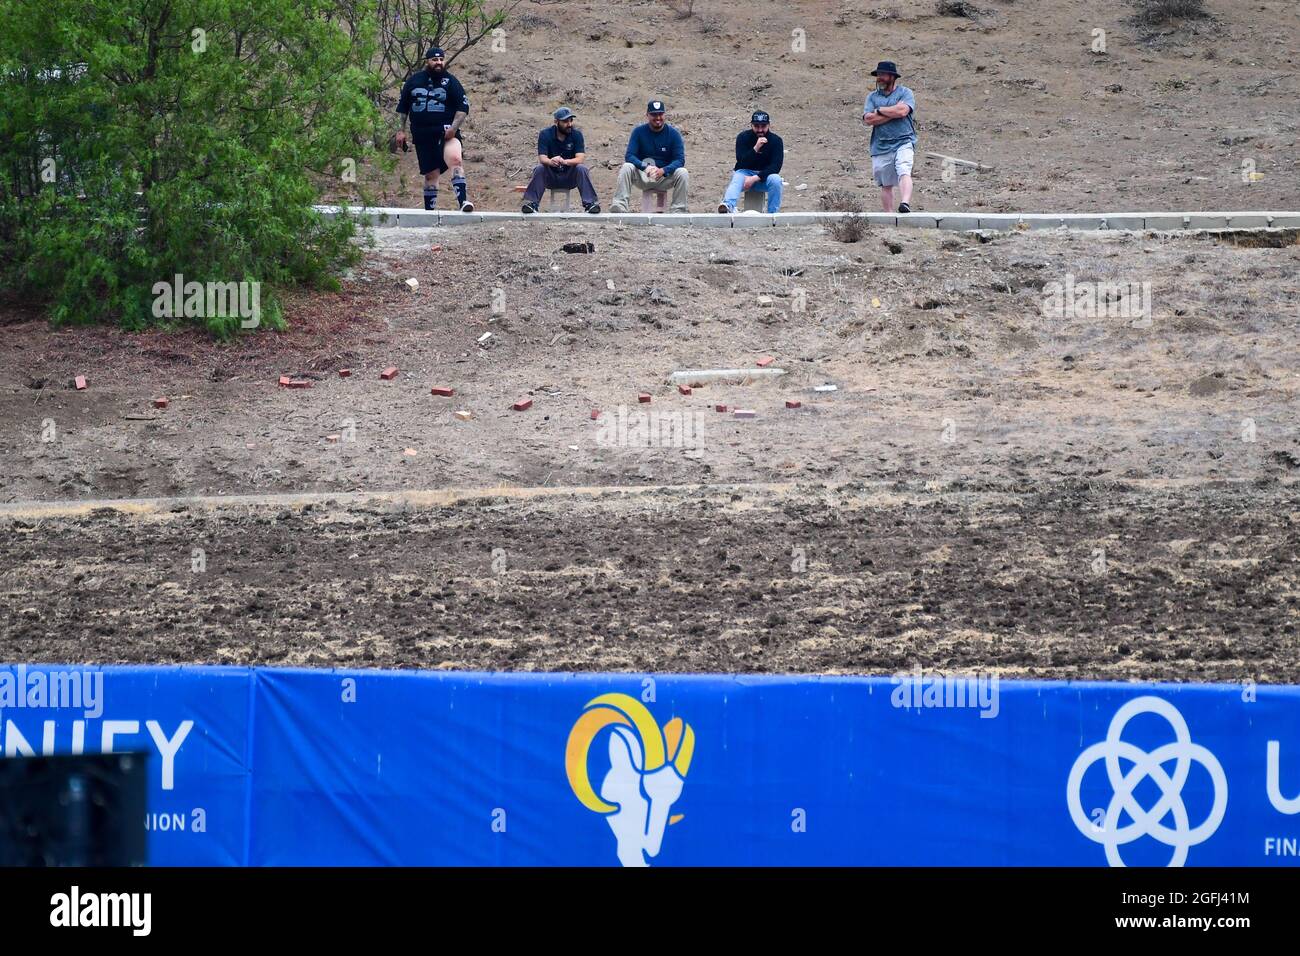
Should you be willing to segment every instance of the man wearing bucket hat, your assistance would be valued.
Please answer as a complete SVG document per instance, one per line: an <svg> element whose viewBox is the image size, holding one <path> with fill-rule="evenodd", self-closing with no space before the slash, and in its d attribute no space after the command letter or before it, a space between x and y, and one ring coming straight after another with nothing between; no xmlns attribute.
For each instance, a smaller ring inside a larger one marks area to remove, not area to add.
<svg viewBox="0 0 1300 956"><path fill-rule="evenodd" d="M885 212L894 212L894 188L898 187L900 194L897 213L910 213L913 186L911 174L917 137L914 120L915 103L913 91L898 83L901 76L895 63L883 60L871 74L876 80L876 89L869 94L864 105L863 124L871 128L870 152L872 159L874 181L882 188L882 207Z"/></svg>
<svg viewBox="0 0 1300 956"><path fill-rule="evenodd" d="M735 141L736 160L731 181L718 208L718 213L733 213L742 192L751 191L767 194L767 213L777 213L780 209L783 185L780 173L783 163L783 142L780 136L770 131L770 116L764 111L755 111L751 118L751 128L740 133Z"/></svg>
<svg viewBox="0 0 1300 956"><path fill-rule="evenodd" d="M529 185L524 193L522 211L526 213L536 213L544 189L578 189L584 210L592 214L598 214L600 210L595 189L591 181L588 167L583 164L585 157L585 142L582 132L575 128L576 115L569 107L560 107L553 115L555 123L539 132L537 148L538 160Z"/></svg>
<svg viewBox="0 0 1300 956"><path fill-rule="evenodd" d="M661 100L655 99L647 104L646 115L647 122L635 127L631 135L610 208L611 213L627 213L631 189L667 191L671 188L671 212L688 212L688 173L685 167L685 148L683 138L677 129L666 122L666 106Z"/></svg>
<svg viewBox="0 0 1300 956"><path fill-rule="evenodd" d="M398 147L405 149L408 117L411 125L411 140L416 148L420 174L425 176L424 195L425 210L436 208L438 182L441 173L451 169L458 208L463 212L473 212L474 206L468 199L464 170L460 129L469 112L469 100L460 82L445 69L445 51L439 47L430 47L425 54L426 66L408 79L402 89L396 111L402 115L401 128L396 137Z"/></svg>

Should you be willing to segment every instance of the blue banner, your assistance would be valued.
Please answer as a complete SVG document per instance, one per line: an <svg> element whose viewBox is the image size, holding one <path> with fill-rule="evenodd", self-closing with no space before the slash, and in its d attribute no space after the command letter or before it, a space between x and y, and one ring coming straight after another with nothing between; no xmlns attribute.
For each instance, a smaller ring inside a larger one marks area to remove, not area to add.
<svg viewBox="0 0 1300 956"><path fill-rule="evenodd" d="M135 749L151 754L150 850L154 864L377 865L1293 865L1300 863L1300 687L1026 682L912 673L889 678L476 673L149 667L75 668L0 667L0 723L4 754Z"/></svg>

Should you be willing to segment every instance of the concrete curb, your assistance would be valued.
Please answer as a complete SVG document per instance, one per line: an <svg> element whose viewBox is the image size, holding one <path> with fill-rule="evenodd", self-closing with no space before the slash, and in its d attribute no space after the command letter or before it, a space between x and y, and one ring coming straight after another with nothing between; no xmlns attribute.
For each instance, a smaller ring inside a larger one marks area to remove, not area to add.
<svg viewBox="0 0 1300 956"><path fill-rule="evenodd" d="M1300 211L1153 212L1122 212L1091 214L990 214L929 211L906 215L862 213L870 226L890 226L958 231L1010 231L1056 229L1083 231L1188 231L1229 229L1300 228ZM617 214L490 212L467 213L379 207L353 210L375 228L420 228L501 224L523 220L535 224L587 224L600 225L756 229L777 227L812 226L851 215L837 212L753 213L720 214L712 213ZM329 220L341 212L338 206L318 205L313 208Z"/></svg>

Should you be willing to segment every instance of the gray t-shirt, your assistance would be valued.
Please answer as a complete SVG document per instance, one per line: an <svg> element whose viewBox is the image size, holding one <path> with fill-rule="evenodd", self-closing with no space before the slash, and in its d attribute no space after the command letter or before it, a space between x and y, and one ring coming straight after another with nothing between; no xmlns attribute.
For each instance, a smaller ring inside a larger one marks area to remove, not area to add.
<svg viewBox="0 0 1300 956"><path fill-rule="evenodd" d="M896 85L892 93L885 95L874 89L868 96L864 105L864 115L874 111L880 107L890 107L905 102L912 110L907 117L892 120L873 128L871 134L870 155L875 156L886 155L905 145L915 145L917 139L914 122L915 104L913 92L902 85Z"/></svg>

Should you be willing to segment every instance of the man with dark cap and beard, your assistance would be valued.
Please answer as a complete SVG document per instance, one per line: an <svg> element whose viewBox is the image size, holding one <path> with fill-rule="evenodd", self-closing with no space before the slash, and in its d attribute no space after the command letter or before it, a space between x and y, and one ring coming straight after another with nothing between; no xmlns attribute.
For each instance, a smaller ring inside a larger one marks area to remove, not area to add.
<svg viewBox="0 0 1300 956"><path fill-rule="evenodd" d="M544 189L567 190L578 189L583 208L589 214L598 214L601 210L585 159L585 142L582 132L575 127L576 114L566 106L558 109L553 113L554 124L539 133L537 146L538 162L523 197L522 211L527 214L536 213Z"/></svg>
<svg viewBox="0 0 1300 956"><path fill-rule="evenodd" d="M427 210L436 209L439 175L450 169L458 206L461 212L472 212L474 207L468 198L463 166L462 143L460 129L469 112L469 101L461 83L445 69L445 51L438 47L431 47L426 53L426 67L411 76L404 85L396 109L402 116L401 130L397 133L397 146L405 148L408 117L411 125L411 140L415 146L421 174L425 176L424 205Z"/></svg>
<svg viewBox="0 0 1300 956"><path fill-rule="evenodd" d="M863 124L871 128L870 153L872 157L874 181L882 188L882 207L885 212L893 212L894 186L900 189L899 213L910 213L913 185L911 175L917 138L914 120L915 103L913 91L897 83L901 77L895 63L883 60L871 74L876 80L876 89L869 94L864 105Z"/></svg>

